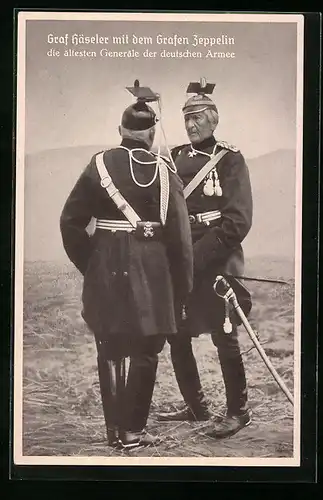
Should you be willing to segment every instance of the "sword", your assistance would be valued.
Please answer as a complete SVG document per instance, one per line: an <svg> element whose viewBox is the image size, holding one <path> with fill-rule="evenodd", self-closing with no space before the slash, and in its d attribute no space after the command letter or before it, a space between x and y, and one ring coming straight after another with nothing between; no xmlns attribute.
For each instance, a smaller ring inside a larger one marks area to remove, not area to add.
<svg viewBox="0 0 323 500"><path fill-rule="evenodd" d="M254 277L242 276L232 276L233 278L242 280L251 281L264 282L280 284L288 285L289 284L287 281L281 280L271 279Z"/></svg>
<svg viewBox="0 0 323 500"><path fill-rule="evenodd" d="M230 285L223 276L217 276L216 280L213 286L215 293L220 297L227 301L231 302L234 308L240 317L245 328L247 332L271 374L291 404L294 405L293 397L289 390L282 379L277 372L270 361L252 329L246 317L239 304L236 296L233 290Z"/></svg>

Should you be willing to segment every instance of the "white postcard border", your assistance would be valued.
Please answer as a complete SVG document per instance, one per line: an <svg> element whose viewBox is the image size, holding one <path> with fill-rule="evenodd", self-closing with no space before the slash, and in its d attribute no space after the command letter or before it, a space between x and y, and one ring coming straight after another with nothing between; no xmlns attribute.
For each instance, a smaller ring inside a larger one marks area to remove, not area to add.
<svg viewBox="0 0 323 500"><path fill-rule="evenodd" d="M300 413L301 395L300 391L301 369L301 273L302 251L302 181L303 169L302 165L303 119L303 84L304 16L297 14L230 14L162 13L68 12L31 12L19 11L18 16L17 74L17 106L16 121L17 125L16 142L16 210L15 233L15 264L14 359L14 393L13 410L14 414L13 461L15 465L79 465L98 466L102 465L113 466L121 465L170 466L221 466L294 467L300 465ZM220 457L209 458L133 457L104 457L24 456L22 447L23 429L22 423L23 363L23 284L24 262L24 194L25 130L25 67L26 45L26 24L27 20L101 20L123 21L200 22L244 22L297 23L297 127L296 207L295 292L294 388L294 456L290 458L242 458Z"/></svg>

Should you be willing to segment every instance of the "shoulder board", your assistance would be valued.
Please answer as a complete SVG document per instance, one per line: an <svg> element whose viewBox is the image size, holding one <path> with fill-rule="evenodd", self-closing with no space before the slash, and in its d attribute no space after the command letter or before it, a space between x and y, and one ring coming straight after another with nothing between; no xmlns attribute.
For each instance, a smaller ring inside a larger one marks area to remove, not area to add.
<svg viewBox="0 0 323 500"><path fill-rule="evenodd" d="M172 157L174 159L181 154L181 151L186 147L191 145L189 144L182 144L182 145L174 147L171 151Z"/></svg>
<svg viewBox="0 0 323 500"><path fill-rule="evenodd" d="M233 145L228 144L226 141L217 141L217 145L218 145L223 148L234 152L239 152L239 149Z"/></svg>

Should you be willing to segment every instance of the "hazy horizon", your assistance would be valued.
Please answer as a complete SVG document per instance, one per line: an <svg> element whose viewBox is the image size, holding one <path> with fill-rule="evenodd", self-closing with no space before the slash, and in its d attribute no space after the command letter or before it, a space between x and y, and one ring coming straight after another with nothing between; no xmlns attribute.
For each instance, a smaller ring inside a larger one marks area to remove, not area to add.
<svg viewBox="0 0 323 500"><path fill-rule="evenodd" d="M74 149L89 148L94 149L98 148L98 151L102 148L110 149L116 146L118 143L113 144L105 144L107 145L99 144L88 144L68 146L51 148L46 149L42 149L35 151L29 152L24 155L30 157L34 155L40 154L52 151L56 151L66 149L70 150ZM277 149L273 149L265 153L262 153L258 155L246 157L243 153L243 151L241 151L246 160L253 160L265 156L277 153L283 151L287 151L295 153L297 149L293 148L279 148ZM170 149L176 146L176 144L168 144ZM153 145L152 150L157 149L157 145ZM163 150L163 145L161 149ZM189 141L186 142L189 143Z"/></svg>
<svg viewBox="0 0 323 500"><path fill-rule="evenodd" d="M59 218L64 203L81 172L90 159L90 153L86 149L74 148L64 149L60 148L37 155L27 155L26 159L25 180L25 201L24 222L25 226L24 251L26 260L68 261L63 248L59 228ZM295 257L295 222L296 152L291 150L280 150L264 156L252 159L247 159L252 187L254 204L254 213L252 229L243 244L246 258L258 255L272 255L272 259L286 257L293 261Z"/></svg>

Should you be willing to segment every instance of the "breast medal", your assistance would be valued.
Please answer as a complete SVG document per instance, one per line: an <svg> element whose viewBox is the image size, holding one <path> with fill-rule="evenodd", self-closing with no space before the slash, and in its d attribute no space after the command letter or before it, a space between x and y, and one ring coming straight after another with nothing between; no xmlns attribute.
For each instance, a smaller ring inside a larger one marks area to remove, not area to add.
<svg viewBox="0 0 323 500"><path fill-rule="evenodd" d="M203 187L203 192L205 196L218 196L218 197L222 196L222 188L221 188L218 176L217 171L216 169L213 169L207 177Z"/></svg>
<svg viewBox="0 0 323 500"><path fill-rule="evenodd" d="M208 178L205 183L203 189L203 193L207 196L213 196L214 194L214 187L213 180L210 178Z"/></svg>

